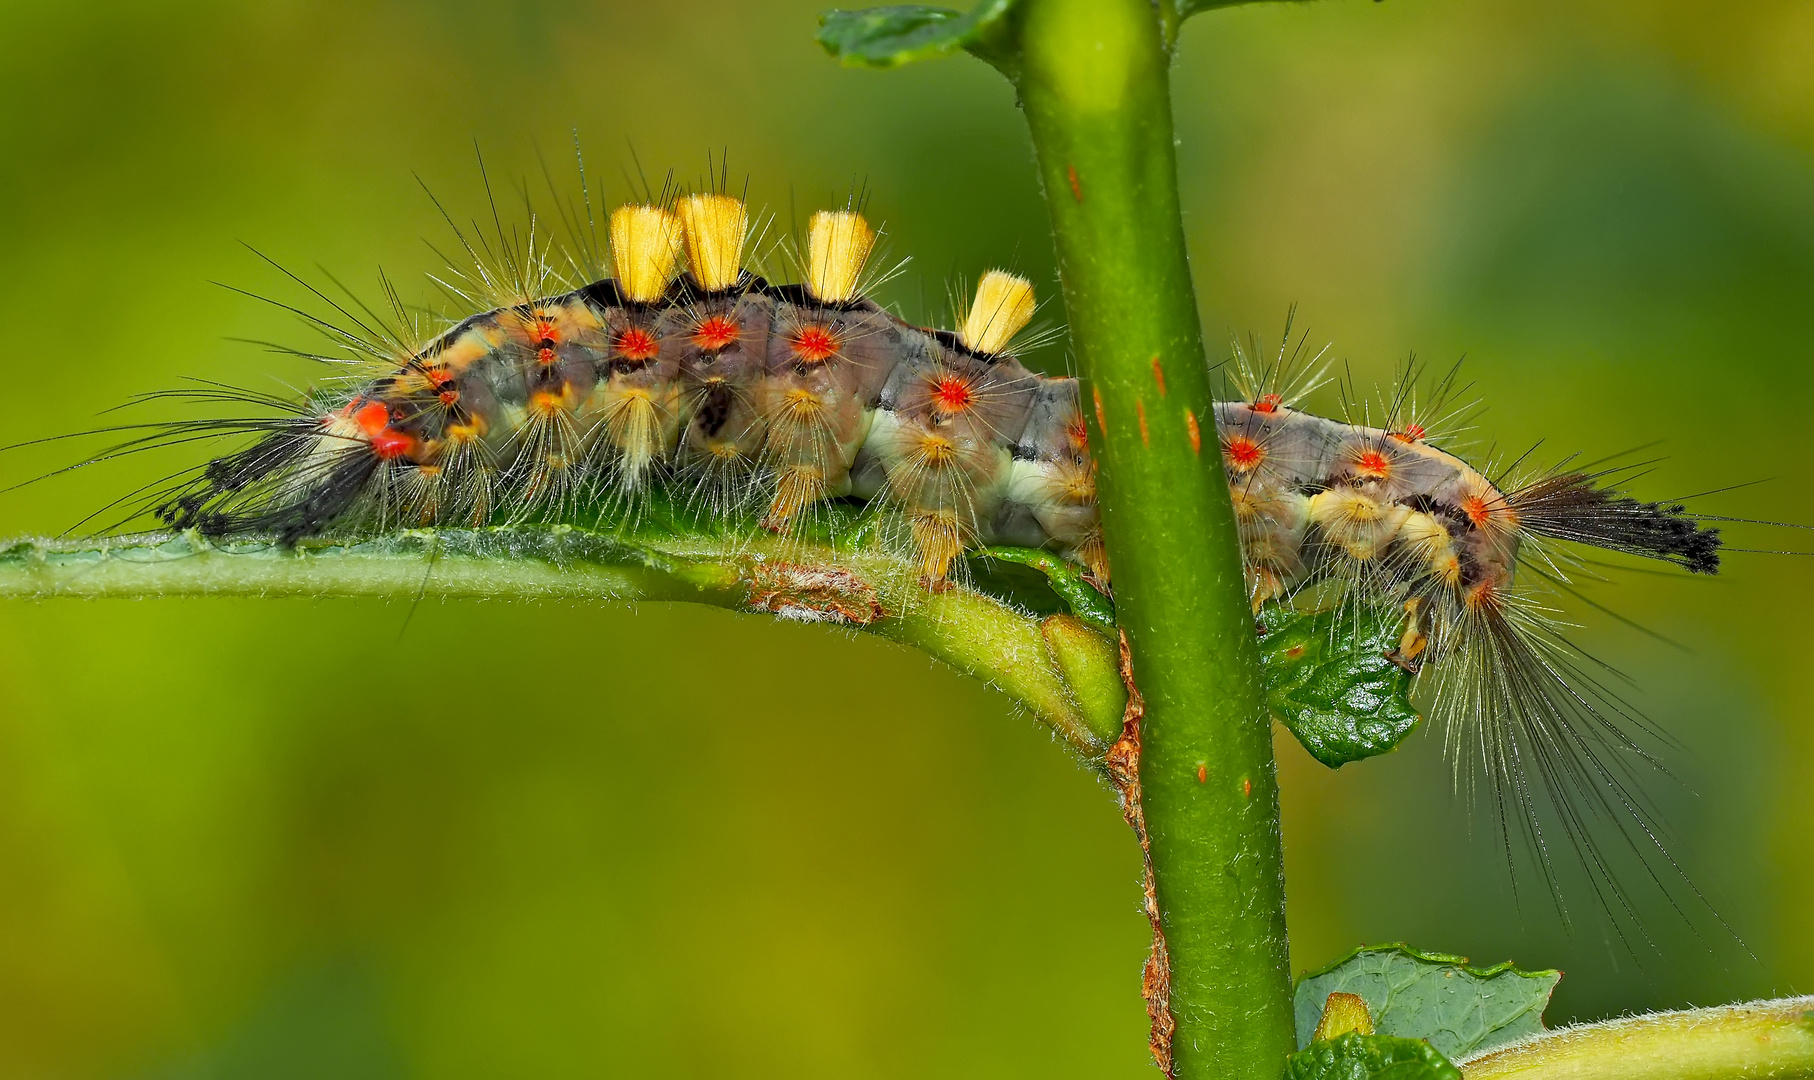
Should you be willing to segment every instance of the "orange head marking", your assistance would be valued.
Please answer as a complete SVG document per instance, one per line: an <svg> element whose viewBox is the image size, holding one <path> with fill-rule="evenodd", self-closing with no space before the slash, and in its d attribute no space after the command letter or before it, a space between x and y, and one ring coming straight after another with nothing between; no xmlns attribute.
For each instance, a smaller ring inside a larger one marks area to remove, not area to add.
<svg viewBox="0 0 1814 1080"><path fill-rule="evenodd" d="M975 402L975 394L968 381L954 375L945 375L937 379L932 388L931 399L935 409L946 414L956 414L969 409Z"/></svg>
<svg viewBox="0 0 1814 1080"><path fill-rule="evenodd" d="M695 330L693 336L694 343L699 349L710 352L717 352L734 344L739 339L739 328L736 320L723 316L713 316L703 321Z"/></svg>
<svg viewBox="0 0 1814 1080"><path fill-rule="evenodd" d="M388 426L390 416L388 407L381 402L371 401L357 408L352 416L362 432L369 437L376 436Z"/></svg>
<svg viewBox="0 0 1814 1080"><path fill-rule="evenodd" d="M823 363L836 356L840 347L838 336L829 326L814 324L800 328L793 336L790 345L798 360L805 363Z"/></svg>
<svg viewBox="0 0 1814 1080"><path fill-rule="evenodd" d="M404 456L414 448L415 440L412 435L387 427L372 435L371 444L375 453L382 459L391 460Z"/></svg>
<svg viewBox="0 0 1814 1080"><path fill-rule="evenodd" d="M1275 393L1267 393L1259 396L1251 405L1253 411L1270 414L1275 412L1284 404L1282 395Z"/></svg>
<svg viewBox="0 0 1814 1080"><path fill-rule="evenodd" d="M1378 479L1388 479L1392 472L1392 463L1385 455L1376 450L1369 449L1360 454L1355 463L1355 471L1362 476Z"/></svg>
<svg viewBox="0 0 1814 1080"><path fill-rule="evenodd" d="M616 351L622 359L637 362L645 362L655 359L659 352L659 344L652 332L645 327L629 326L619 332L614 343Z"/></svg>
<svg viewBox="0 0 1814 1080"><path fill-rule="evenodd" d="M1232 435L1225 441L1224 456L1229 466L1237 471L1246 472L1258 467L1265 459L1267 450L1251 439L1242 435Z"/></svg>

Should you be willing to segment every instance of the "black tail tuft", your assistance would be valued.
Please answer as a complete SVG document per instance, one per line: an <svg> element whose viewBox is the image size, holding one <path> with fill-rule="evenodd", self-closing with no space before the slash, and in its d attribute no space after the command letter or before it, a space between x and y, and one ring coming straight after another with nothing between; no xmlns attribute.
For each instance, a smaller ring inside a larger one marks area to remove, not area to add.
<svg viewBox="0 0 1814 1080"><path fill-rule="evenodd" d="M1597 474L1570 473L1543 478L1511 493L1507 499L1519 516L1521 527L1529 533L1667 561L1695 573L1715 574L1719 567L1720 530L1700 525L1681 504L1645 503L1632 498L1615 489L1597 486Z"/></svg>

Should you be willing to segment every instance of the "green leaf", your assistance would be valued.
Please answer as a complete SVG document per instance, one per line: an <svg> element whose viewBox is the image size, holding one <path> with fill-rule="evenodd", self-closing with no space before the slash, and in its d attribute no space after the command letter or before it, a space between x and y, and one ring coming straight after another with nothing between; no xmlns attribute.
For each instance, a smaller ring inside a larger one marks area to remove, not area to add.
<svg viewBox="0 0 1814 1080"><path fill-rule="evenodd" d="M1286 1059L1285 1080L1461 1080L1462 1075L1459 1069L1425 1041L1378 1034L1368 1035L1350 1032L1328 1041L1314 1043Z"/></svg>
<svg viewBox="0 0 1814 1080"><path fill-rule="evenodd" d="M1270 605L1262 610L1260 622L1262 659L1270 708L1315 759L1332 768L1393 750L1408 736L1420 719L1409 698L1413 674L1386 657L1397 647L1398 621L1388 612L1306 613Z"/></svg>
<svg viewBox="0 0 1814 1080"><path fill-rule="evenodd" d="M1044 589L1062 600L1069 612L1112 635L1116 632L1114 603L1087 579L1082 568L1049 550L996 545L973 553L971 557L972 573L981 592L1022 603L1037 613L1048 613L1024 587L1018 587L1000 562L1028 568L1042 576Z"/></svg>
<svg viewBox="0 0 1814 1080"><path fill-rule="evenodd" d="M1301 978L1295 991L1295 1022L1300 1047L1309 1043L1330 992L1358 994L1367 1004L1377 1033L1411 1039L1426 1039L1448 1059L1466 1059L1484 1050L1543 1032L1542 1013L1561 974L1557 971L1523 972L1508 963L1482 969L1467 967L1465 957L1423 953L1401 944L1359 948L1331 966Z"/></svg>
<svg viewBox="0 0 1814 1080"><path fill-rule="evenodd" d="M890 68L968 48L1001 67L992 48L1005 33L1006 19L1016 0L984 0L967 14L948 9L921 5L894 5L850 11L832 10L821 13L818 42L845 66Z"/></svg>

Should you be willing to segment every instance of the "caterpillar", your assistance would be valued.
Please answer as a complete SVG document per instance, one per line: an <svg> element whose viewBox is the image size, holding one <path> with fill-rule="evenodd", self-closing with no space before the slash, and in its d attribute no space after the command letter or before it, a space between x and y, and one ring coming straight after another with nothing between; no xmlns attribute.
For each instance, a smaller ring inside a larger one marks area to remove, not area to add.
<svg viewBox="0 0 1814 1080"><path fill-rule="evenodd" d="M587 505L633 509L657 488L756 517L762 529L789 536L829 500L861 499L902 525L910 563L928 589L946 588L965 553L989 543L1054 548L1109 594L1113 578L1098 511L1089 430L1076 379L1035 374L1019 358L1038 305L1030 281L1000 269L983 273L954 331L907 324L872 300L877 233L856 205L811 215L796 282L777 283L747 267L753 219L744 202L715 188L616 207L606 219L610 270L556 292L546 249L461 241L479 267L453 287L475 311L418 346L405 334L339 307L355 328L329 330L382 369L290 400L242 394L278 416L178 424L128 446L216 433L257 436L149 501L164 524L214 537L271 536L288 545L331 531L568 518ZM1390 608L1404 623L1393 660L1416 672L1459 771L1494 781L1502 835L1521 823L1540 839L1538 785L1549 791L1564 832L1611 888L1590 821L1615 818L1633 849L1661 853L1657 827L1629 784L1625 755L1652 760L1633 735L1644 721L1605 687L1595 663L1568 644L1540 598L1546 585L1565 584L1578 546L1661 560L1696 574L1717 572L1721 536L1676 503L1640 501L1620 489L1621 470L1552 469L1519 481L1489 475L1439 447L1441 423L1400 393L1377 426L1300 409L1316 379L1284 345L1273 360L1237 344L1229 398L1214 405L1215 436L1229 484L1251 604L1318 602ZM573 264L591 270L604 261L583 241Z"/></svg>

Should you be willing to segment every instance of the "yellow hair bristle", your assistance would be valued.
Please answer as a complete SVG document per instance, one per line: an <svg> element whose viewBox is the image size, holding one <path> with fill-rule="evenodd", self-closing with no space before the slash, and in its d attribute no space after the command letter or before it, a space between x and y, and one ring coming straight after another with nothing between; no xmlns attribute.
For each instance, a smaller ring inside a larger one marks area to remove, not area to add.
<svg viewBox="0 0 1814 1080"><path fill-rule="evenodd" d="M615 208L610 217L609 230L615 276L621 295L636 303L652 303L663 296L676 271L681 247L681 226L678 218L666 209L649 205L628 205Z"/></svg>
<svg viewBox="0 0 1814 1080"><path fill-rule="evenodd" d="M861 214L851 211L821 211L814 214L809 224L809 265L806 287L814 298L826 303L844 303L856 298L861 273L873 246L875 234Z"/></svg>
<svg viewBox="0 0 1814 1080"><path fill-rule="evenodd" d="M693 276L702 288L715 293L735 286L741 275L741 259L749 224L746 208L740 200L725 195L697 194L680 199L677 209L684 231L686 249Z"/></svg>
<svg viewBox="0 0 1814 1080"><path fill-rule="evenodd" d="M975 298L959 335L965 346L978 353L992 355L1004 351L1013 337L1029 323L1036 309L1033 286L1027 279L998 270L990 270L978 282Z"/></svg>

